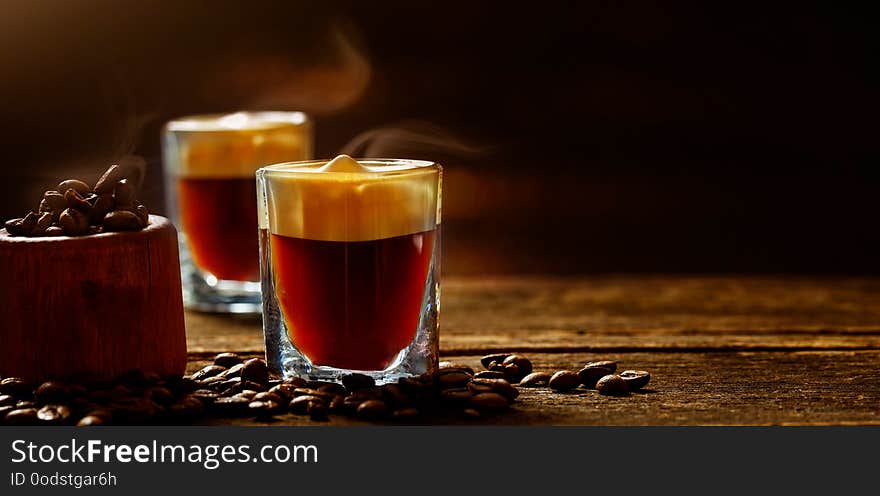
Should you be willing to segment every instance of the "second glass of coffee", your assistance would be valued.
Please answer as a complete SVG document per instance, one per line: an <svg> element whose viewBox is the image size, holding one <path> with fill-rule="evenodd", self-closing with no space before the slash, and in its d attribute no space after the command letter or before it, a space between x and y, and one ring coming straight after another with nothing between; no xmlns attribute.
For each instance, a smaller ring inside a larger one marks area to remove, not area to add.
<svg viewBox="0 0 880 496"><path fill-rule="evenodd" d="M211 312L255 313L260 311L259 258L257 222L257 201L253 174L260 167L274 163L312 158L312 126L306 115L298 112L239 112L230 114L192 116L173 120L166 125L163 137L163 147L169 212L179 231L184 300L188 308Z"/></svg>

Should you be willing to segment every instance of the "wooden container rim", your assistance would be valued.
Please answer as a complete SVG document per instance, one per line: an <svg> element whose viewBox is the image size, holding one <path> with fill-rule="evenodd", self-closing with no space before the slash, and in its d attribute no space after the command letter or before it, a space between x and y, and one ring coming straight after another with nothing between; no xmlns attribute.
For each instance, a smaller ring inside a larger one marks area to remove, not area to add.
<svg viewBox="0 0 880 496"><path fill-rule="evenodd" d="M154 215L149 215L149 224L143 229L136 231L126 231L102 233L80 236L39 236L35 237L21 236L13 236L9 235L5 228L0 229L0 242L9 243L65 243L69 244L80 243L87 243L99 240L104 240L112 238L120 238L136 236L162 230L173 226L169 219L162 216Z"/></svg>

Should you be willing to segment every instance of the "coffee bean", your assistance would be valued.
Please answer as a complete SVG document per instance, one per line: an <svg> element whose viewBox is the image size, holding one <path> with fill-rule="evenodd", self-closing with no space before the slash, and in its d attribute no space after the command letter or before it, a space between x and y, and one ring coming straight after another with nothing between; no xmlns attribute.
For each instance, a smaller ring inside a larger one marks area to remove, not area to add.
<svg viewBox="0 0 880 496"><path fill-rule="evenodd" d="M211 405L212 410L222 415L233 416L244 415L247 413L250 402L249 398L236 395L228 398L217 398Z"/></svg>
<svg viewBox="0 0 880 496"><path fill-rule="evenodd" d="M309 405L310 402L325 402L325 400L319 396L309 395L300 395L291 400L288 406L290 412L294 414L303 415L308 413Z"/></svg>
<svg viewBox="0 0 880 496"><path fill-rule="evenodd" d="M382 397L390 406L401 407L410 405L412 401L410 397L399 384L387 384L382 387Z"/></svg>
<svg viewBox="0 0 880 496"><path fill-rule="evenodd" d="M234 365L222 372L217 376L227 379L240 378L244 365L242 362Z"/></svg>
<svg viewBox="0 0 880 496"><path fill-rule="evenodd" d="M622 379L626 382L629 391L635 391L641 389L649 383L651 377L650 373L646 371L626 370L619 374Z"/></svg>
<svg viewBox="0 0 880 496"><path fill-rule="evenodd" d="M219 393L213 391L202 389L196 390L191 393L191 396L198 399L204 403L211 403L220 397Z"/></svg>
<svg viewBox="0 0 880 496"><path fill-rule="evenodd" d="M68 179L58 184L57 189L58 193L65 194L69 190L73 190L81 196L86 196L91 192L91 188L85 183L79 180L73 179Z"/></svg>
<svg viewBox="0 0 880 496"><path fill-rule="evenodd" d="M451 403L466 403L474 396L474 392L465 386L464 388L452 388L446 389L441 392L441 398L445 401Z"/></svg>
<svg viewBox="0 0 880 496"><path fill-rule="evenodd" d="M505 374L505 377L507 377L507 374L505 370L505 366L498 362L493 362L489 363L488 370L491 371L497 371Z"/></svg>
<svg viewBox="0 0 880 496"><path fill-rule="evenodd" d="M268 390L268 394L273 394L277 396L285 402L289 402L292 397L292 393L295 388L291 385L285 384L280 384L275 386L274 386Z"/></svg>
<svg viewBox="0 0 880 496"><path fill-rule="evenodd" d="M7 425L36 425L39 420L37 416L38 409L34 408L26 408L22 409L16 409L7 413L2 422Z"/></svg>
<svg viewBox="0 0 880 496"><path fill-rule="evenodd" d="M491 392L474 395L471 399L469 403L471 407L479 411L494 411L506 409L509 405L507 398L498 393Z"/></svg>
<svg viewBox="0 0 880 496"><path fill-rule="evenodd" d="M500 394L505 397L510 401L512 401L518 397L519 391L506 380L504 379L474 379L471 384L477 386L481 385L490 387L492 392Z"/></svg>
<svg viewBox="0 0 880 496"><path fill-rule="evenodd" d="M296 388L303 387L306 385L307 381L299 377L290 377L282 379L282 384L292 385Z"/></svg>
<svg viewBox="0 0 880 496"><path fill-rule="evenodd" d="M617 362L608 360L603 360L601 361L596 361L587 363L586 366L594 366L603 367L611 370L613 374L617 368Z"/></svg>
<svg viewBox="0 0 880 496"><path fill-rule="evenodd" d="M117 209L121 209L128 210L132 208L134 204L134 189L127 179L123 179L116 182L113 192L114 198L114 204Z"/></svg>
<svg viewBox="0 0 880 496"><path fill-rule="evenodd" d="M500 366L503 371L506 380L513 383L518 383L522 375L519 368L516 364L511 363L509 364Z"/></svg>
<svg viewBox="0 0 880 496"><path fill-rule="evenodd" d="M136 216L137 216L141 223L142 227L146 227L149 223L149 212L147 208L142 204L138 204L135 208L134 212Z"/></svg>
<svg viewBox="0 0 880 496"><path fill-rule="evenodd" d="M116 184L119 181L123 179L121 168L115 164L110 166L95 184L94 191L99 194L103 194L112 192Z"/></svg>
<svg viewBox="0 0 880 496"><path fill-rule="evenodd" d="M38 407L39 405L36 401L28 400L20 400L15 405L17 409L34 408Z"/></svg>
<svg viewBox="0 0 880 496"><path fill-rule="evenodd" d="M216 355L213 363L218 366L229 368L239 364L243 364L243 359L234 353L221 353Z"/></svg>
<svg viewBox="0 0 880 496"><path fill-rule="evenodd" d="M587 388L594 389L598 380L602 377L613 373L614 369L608 365L609 363L616 367L612 362L593 362L588 364L578 371L578 376L582 384Z"/></svg>
<svg viewBox="0 0 880 496"><path fill-rule="evenodd" d="M328 413L328 406L322 401L309 401L306 410L311 420L318 421L322 421L327 419Z"/></svg>
<svg viewBox="0 0 880 496"><path fill-rule="evenodd" d="M547 386L552 375L542 372L534 372L529 374L522 378L518 385L521 387L533 388Z"/></svg>
<svg viewBox="0 0 880 496"><path fill-rule="evenodd" d="M102 222L103 231L110 232L134 231L142 228L139 218L134 213L124 210L114 210L106 215Z"/></svg>
<svg viewBox="0 0 880 496"><path fill-rule="evenodd" d="M15 397L11 395L5 394L1 395L0 396L0 407L10 406L14 405L17 401Z"/></svg>
<svg viewBox="0 0 880 496"><path fill-rule="evenodd" d="M267 364L262 359L256 358L245 361L241 374L242 381L247 381L265 385L269 380Z"/></svg>
<svg viewBox="0 0 880 496"><path fill-rule="evenodd" d="M358 418L365 420L379 420L385 417L388 413L388 409L386 404L379 400L367 400L360 404L356 411Z"/></svg>
<svg viewBox="0 0 880 496"><path fill-rule="evenodd" d="M19 236L24 234L23 223L23 219L19 218L11 219L6 221L4 225L5 229L10 236Z"/></svg>
<svg viewBox="0 0 880 496"><path fill-rule="evenodd" d="M272 401L257 401L253 400L248 404L249 414L261 418L269 417L282 411L281 405L279 403Z"/></svg>
<svg viewBox="0 0 880 496"><path fill-rule="evenodd" d="M62 192L54 191L45 191L41 204L42 205L45 201L46 208L46 212L59 212L68 207L64 194Z"/></svg>
<svg viewBox="0 0 880 496"><path fill-rule="evenodd" d="M496 353L481 357L481 364L489 370L491 362L496 362L500 365L509 355L510 357L511 353Z"/></svg>
<svg viewBox="0 0 880 496"><path fill-rule="evenodd" d="M438 364L438 369L456 369L467 373L472 376L474 375L474 371L470 366L463 365L448 361L443 361Z"/></svg>
<svg viewBox="0 0 880 496"><path fill-rule="evenodd" d="M114 206L114 201L112 195L108 194L102 194L97 197L89 214L89 219L91 224L101 224L106 215L112 211Z"/></svg>
<svg viewBox="0 0 880 496"><path fill-rule="evenodd" d="M20 398L26 395L29 395L33 388L32 385L19 378L13 377L8 377L0 381L0 394L9 395Z"/></svg>
<svg viewBox="0 0 880 496"><path fill-rule="evenodd" d="M175 398L173 393L167 388L159 386L155 386L150 388L145 392L145 396L159 405L167 406L174 402Z"/></svg>
<svg viewBox="0 0 880 496"><path fill-rule="evenodd" d="M419 410L415 408L404 408L396 410L392 413L392 419L399 422L411 422L418 418L420 414Z"/></svg>
<svg viewBox="0 0 880 496"><path fill-rule="evenodd" d="M521 376L517 378L517 381L526 375L527 375L533 371L532 364L530 360L522 356L518 355L511 355L503 360L502 365L506 366L512 364L516 365L518 369Z"/></svg>
<svg viewBox="0 0 880 496"><path fill-rule="evenodd" d="M451 388L461 386L471 380L472 376L465 370L458 368L445 368L443 369L439 369L436 375L436 381L440 388Z"/></svg>
<svg viewBox="0 0 880 496"><path fill-rule="evenodd" d="M95 426L100 426L106 424L102 418L90 415L86 415L78 421L76 425L80 427Z"/></svg>
<svg viewBox="0 0 880 496"><path fill-rule="evenodd" d="M331 412L342 412L346 410L345 400L345 396L336 396L330 403L327 409ZM356 409L356 405L354 408Z"/></svg>
<svg viewBox="0 0 880 496"><path fill-rule="evenodd" d="M628 391L628 384L621 376L614 374L603 376L596 384L596 388L600 394L607 395L625 395Z"/></svg>
<svg viewBox="0 0 880 496"><path fill-rule="evenodd" d="M470 420L476 420L481 418L481 415L479 411L475 409L471 408L467 408L462 411L462 413L465 419Z"/></svg>
<svg viewBox="0 0 880 496"><path fill-rule="evenodd" d="M203 415L206 409L204 402L193 395L186 395L181 398L169 406L168 411L170 418L177 421L190 422L197 419Z"/></svg>
<svg viewBox="0 0 880 496"><path fill-rule="evenodd" d="M4 419L7 414L15 409L14 405L9 405L5 406L0 406L0 424L2 424Z"/></svg>
<svg viewBox="0 0 880 496"><path fill-rule="evenodd" d="M29 212L21 222L21 229L23 235L30 235L36 227L38 220L39 216L33 212Z"/></svg>
<svg viewBox="0 0 880 496"><path fill-rule="evenodd" d="M58 222L60 227L62 228L67 236L76 236L88 233L89 227L88 217L82 212L74 208L67 208L60 214Z"/></svg>
<svg viewBox="0 0 880 496"><path fill-rule="evenodd" d="M53 221L53 213L46 212L39 217L36 225L33 232L38 233L44 233L52 225Z"/></svg>
<svg viewBox="0 0 880 496"><path fill-rule="evenodd" d="M274 393L270 392L258 392L252 399L252 401L259 401L268 402L270 401L279 404L284 403L284 399L280 396Z"/></svg>
<svg viewBox="0 0 880 496"><path fill-rule="evenodd" d="M44 235L49 236L62 236L64 235L64 231L61 227L55 226L49 226L44 233Z"/></svg>
<svg viewBox="0 0 880 496"><path fill-rule="evenodd" d="M68 208L76 209L85 214L87 214L92 210L92 205L82 197L82 196L72 189L69 189L63 194Z"/></svg>
<svg viewBox="0 0 880 496"><path fill-rule="evenodd" d="M548 386L555 391L560 392L569 391L577 387L580 383L580 379L576 373L568 370L555 372L548 381Z"/></svg>
<svg viewBox="0 0 880 496"><path fill-rule="evenodd" d="M66 401L69 397L70 393L70 389L66 384L54 381L46 381L34 390L34 397L39 404L58 403Z"/></svg>
<svg viewBox="0 0 880 496"><path fill-rule="evenodd" d="M70 418L72 414L70 408L64 405L46 405L39 410L37 414L38 419L43 422L49 424L62 424L67 422Z"/></svg>
<svg viewBox="0 0 880 496"><path fill-rule="evenodd" d="M486 371L477 372L474 376L475 379L481 379L479 378L490 379L506 379L504 372L486 370Z"/></svg>
<svg viewBox="0 0 880 496"><path fill-rule="evenodd" d="M341 381L346 390L353 391L369 387L373 387L375 385L375 381L373 377L366 375L357 373L353 373L343 377Z"/></svg>
<svg viewBox="0 0 880 496"><path fill-rule="evenodd" d="M204 367L198 371L192 374L191 378L196 381L201 381L210 377L216 376L222 372L223 372L227 369L221 366L215 365L212 364Z"/></svg>

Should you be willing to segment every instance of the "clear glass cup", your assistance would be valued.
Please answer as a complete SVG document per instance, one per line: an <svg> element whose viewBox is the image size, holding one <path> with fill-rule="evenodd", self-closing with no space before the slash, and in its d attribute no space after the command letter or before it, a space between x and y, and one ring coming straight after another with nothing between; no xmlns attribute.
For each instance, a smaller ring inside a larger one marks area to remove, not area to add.
<svg viewBox="0 0 880 496"><path fill-rule="evenodd" d="M216 114L185 117L168 122L164 127L162 144L168 212L178 229L184 301L186 308L212 312L257 313L261 310L258 236L257 231L257 200L253 176L259 167L275 163L312 158L313 134L311 120L302 112L238 112L229 114Z"/></svg>
<svg viewBox="0 0 880 496"><path fill-rule="evenodd" d="M272 165L257 171L264 332L268 365L285 377L295 376L315 380L338 381L350 372L370 375L379 384L435 370L438 362L438 322L440 299L440 226L442 169L438 164L424 161L389 159L364 159L337 166L341 156L331 162L313 161Z"/></svg>

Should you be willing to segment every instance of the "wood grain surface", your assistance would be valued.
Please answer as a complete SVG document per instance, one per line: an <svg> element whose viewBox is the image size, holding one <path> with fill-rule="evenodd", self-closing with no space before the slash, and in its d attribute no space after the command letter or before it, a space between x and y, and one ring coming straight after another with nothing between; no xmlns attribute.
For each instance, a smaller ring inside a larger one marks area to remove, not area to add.
<svg viewBox="0 0 880 496"><path fill-rule="evenodd" d="M578 369L585 362L598 359L618 359L622 368L648 369L653 377L647 392L622 398L607 398L586 389L570 395L523 389L519 402L508 412L480 420L492 424L666 425L761 424L880 424L880 278L602 276L578 278L519 277L444 280L441 325L441 358L476 366L482 354L498 351L517 351L530 357L538 370ZM217 352L229 350L260 354L263 349L259 318L186 313L191 371ZM277 422L285 424L312 424L307 418L286 415ZM448 417L423 419L427 423L461 423L463 419ZM332 417L330 424L359 423L345 417Z"/></svg>

